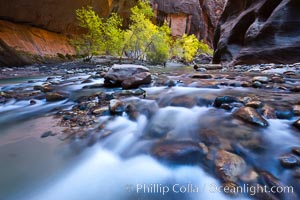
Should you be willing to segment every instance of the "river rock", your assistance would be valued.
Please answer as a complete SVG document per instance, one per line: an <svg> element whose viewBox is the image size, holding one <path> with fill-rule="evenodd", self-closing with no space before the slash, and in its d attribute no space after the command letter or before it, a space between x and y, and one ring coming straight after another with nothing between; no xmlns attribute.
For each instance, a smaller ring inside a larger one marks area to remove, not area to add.
<svg viewBox="0 0 300 200"><path fill-rule="evenodd" d="M121 100L113 99L111 101L110 99L109 106L109 111L113 114L122 114L124 111L124 105L122 101Z"/></svg>
<svg viewBox="0 0 300 200"><path fill-rule="evenodd" d="M191 75L191 78L198 79L209 79L213 78L213 76L209 74L195 74Z"/></svg>
<svg viewBox="0 0 300 200"><path fill-rule="evenodd" d="M300 147L294 147L292 150L292 151L295 155L300 156Z"/></svg>
<svg viewBox="0 0 300 200"><path fill-rule="evenodd" d="M279 110L275 112L277 118L280 119L291 119L293 116L293 112L289 110Z"/></svg>
<svg viewBox="0 0 300 200"><path fill-rule="evenodd" d="M105 80L104 85L107 87L117 87L121 86L127 89L137 87L142 84L149 84L151 81L151 76L149 73L149 69L143 66L137 65L118 65L114 64L106 74L104 78ZM124 86L123 84L124 81Z"/></svg>
<svg viewBox="0 0 300 200"><path fill-rule="evenodd" d="M260 177L260 178L263 184L269 187L282 187L283 185L276 177L268 172L264 171L263 171L259 173Z"/></svg>
<svg viewBox="0 0 300 200"><path fill-rule="evenodd" d="M45 138L51 136L55 136L56 134L51 131L48 131L44 132L41 136L41 138Z"/></svg>
<svg viewBox="0 0 300 200"><path fill-rule="evenodd" d="M54 90L54 86L53 88L52 86L48 84L43 84L45 85L37 85L32 88L35 90L39 90L43 92L52 92Z"/></svg>
<svg viewBox="0 0 300 200"><path fill-rule="evenodd" d="M102 108L95 108L92 110L92 114L96 115L100 115L108 111L108 109L104 107Z"/></svg>
<svg viewBox="0 0 300 200"><path fill-rule="evenodd" d="M31 105L35 105L37 103L36 100L32 100L34 99L30 100L29 104Z"/></svg>
<svg viewBox="0 0 300 200"><path fill-rule="evenodd" d="M293 123L293 126L300 130L300 119L299 119Z"/></svg>
<svg viewBox="0 0 300 200"><path fill-rule="evenodd" d="M262 109L263 116L264 116L268 119L277 119L275 109L268 105L264 105Z"/></svg>
<svg viewBox="0 0 300 200"><path fill-rule="evenodd" d="M290 89L292 92L298 92L296 93L300 92L300 86L295 86Z"/></svg>
<svg viewBox="0 0 300 200"><path fill-rule="evenodd" d="M136 121L138 118L140 114L137 108L132 104L128 104L125 109L125 111L128 116L130 120Z"/></svg>
<svg viewBox="0 0 300 200"><path fill-rule="evenodd" d="M293 113L298 116L300 116L300 105L297 105L293 106Z"/></svg>
<svg viewBox="0 0 300 200"><path fill-rule="evenodd" d="M151 78L151 74L148 72L144 72L136 74L134 76L130 77L123 81L121 85L123 89L132 89L137 88L141 85L146 84L150 84L152 79Z"/></svg>
<svg viewBox="0 0 300 200"><path fill-rule="evenodd" d="M266 127L268 126L268 122L253 108L249 107L245 107L238 109L234 114L234 116L241 119L246 122L257 125L264 127Z"/></svg>
<svg viewBox="0 0 300 200"><path fill-rule="evenodd" d="M262 83L258 81L254 81L252 84L252 87L255 88L261 88L262 87Z"/></svg>
<svg viewBox="0 0 300 200"><path fill-rule="evenodd" d="M152 151L151 150L153 156L161 160L173 163L180 164L195 164L201 162L204 157L207 153L206 148L199 144L191 141L164 141L153 146Z"/></svg>
<svg viewBox="0 0 300 200"><path fill-rule="evenodd" d="M68 95L64 93L52 92L54 93L48 93L46 96L46 100L50 102L59 101L63 100L69 97L68 96Z"/></svg>
<svg viewBox="0 0 300 200"><path fill-rule="evenodd" d="M263 106L263 103L259 101L251 101L245 104L247 105L244 106L255 108L255 109L260 108Z"/></svg>
<svg viewBox="0 0 300 200"><path fill-rule="evenodd" d="M225 96L221 97L217 97L214 102L214 106L217 107L221 107L222 104L225 103L227 104L236 102L240 102L240 101L237 97L229 96Z"/></svg>
<svg viewBox="0 0 300 200"><path fill-rule="evenodd" d="M296 167L300 165L300 161L299 160L295 155L289 154L287 155L281 156L279 159L282 166L286 168L292 168Z"/></svg>
<svg viewBox="0 0 300 200"><path fill-rule="evenodd" d="M127 105L131 104L134 108L135 109L141 114L145 115L147 118L151 118L159 109L159 107L156 101L152 100L140 99L133 99L125 102Z"/></svg>
<svg viewBox="0 0 300 200"><path fill-rule="evenodd" d="M190 108L194 107L197 103L197 101L195 97L191 96L177 96L175 97L170 100L168 98L168 103L162 106L166 106L168 105L178 107L183 107Z"/></svg>
<svg viewBox="0 0 300 200"><path fill-rule="evenodd" d="M237 181L238 177L243 174L243 173L246 169L246 163L243 159L243 158L235 154L222 150L221 150L217 153L215 161L215 168L217 173L223 181L233 181L233 182Z"/></svg>
<svg viewBox="0 0 300 200"><path fill-rule="evenodd" d="M201 129L199 133L199 138L200 136L201 141L208 145L219 145L220 143L219 134L215 131L211 129Z"/></svg>
<svg viewBox="0 0 300 200"><path fill-rule="evenodd" d="M258 81L262 83L268 83L269 82L269 78L265 76L255 76L257 77L253 77L252 82Z"/></svg>

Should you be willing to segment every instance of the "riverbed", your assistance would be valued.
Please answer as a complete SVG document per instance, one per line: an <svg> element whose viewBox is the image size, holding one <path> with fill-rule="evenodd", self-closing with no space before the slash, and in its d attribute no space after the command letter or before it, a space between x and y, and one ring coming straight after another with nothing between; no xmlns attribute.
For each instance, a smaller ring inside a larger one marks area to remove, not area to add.
<svg viewBox="0 0 300 200"><path fill-rule="evenodd" d="M80 68L48 69L46 74L33 73L29 76L5 79L0 79L0 177L0 199L11 200L33 200L96 199L219 199L297 199L300 194L300 133L296 123L299 119L300 93L300 78L299 69L295 67L271 69L243 70L239 68L232 70L195 71L192 67L151 67L152 84L142 85L138 89L124 90L120 87L108 88L104 86L104 75L110 67L90 66ZM233 188L246 185L248 187L260 185L268 188L292 186L293 192L251 194L248 190L238 193L220 191L226 186ZM120 101L123 109L112 111L110 107L112 100ZM58 92L63 98L49 101L48 93Z"/></svg>

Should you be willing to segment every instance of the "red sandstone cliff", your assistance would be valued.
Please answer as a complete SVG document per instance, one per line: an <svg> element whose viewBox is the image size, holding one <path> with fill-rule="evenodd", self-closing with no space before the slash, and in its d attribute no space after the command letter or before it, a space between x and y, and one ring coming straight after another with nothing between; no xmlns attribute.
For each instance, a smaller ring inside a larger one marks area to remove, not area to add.
<svg viewBox="0 0 300 200"><path fill-rule="evenodd" d="M58 54L75 54L74 50L68 42L68 37L78 31L76 24L75 10L87 5L91 5L100 16L106 17L112 12L118 12L125 20L125 24L129 23L130 9L136 4L137 0L100 0L96 1L90 0L27 0L12 0L8 1L4 0L0 0L0 20L2 20L0 24L0 65L20 65L29 64L35 62L47 62L56 58ZM156 5L157 22L161 23L165 20L169 20L173 35L181 35L184 33L195 34L200 38L211 44L214 31L220 14L226 0L155 0L151 2Z"/></svg>

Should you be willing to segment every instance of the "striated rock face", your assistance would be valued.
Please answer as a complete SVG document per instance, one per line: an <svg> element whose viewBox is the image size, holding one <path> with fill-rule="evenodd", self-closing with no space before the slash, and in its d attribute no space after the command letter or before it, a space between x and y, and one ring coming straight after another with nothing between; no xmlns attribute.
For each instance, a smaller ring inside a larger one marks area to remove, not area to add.
<svg viewBox="0 0 300 200"><path fill-rule="evenodd" d="M104 17L109 15L112 11L117 12L123 17L127 18L130 14L130 8L136 4L136 0L131 1L121 0L101 0L97 1L85 0L67 0L63 1L55 0L24 0L20 1L16 0L4 1L6 0L0 0L0 20L4 20L0 22L0 66L3 65L13 66L30 64L36 62L46 62L53 61L54 57L58 58L57 53L65 55L68 54L75 54L75 52L68 42L68 38L66 37L78 32L76 21L75 10L84 6L91 5L99 15Z"/></svg>
<svg viewBox="0 0 300 200"><path fill-rule="evenodd" d="M127 25L129 21L130 10L137 2L137 0L100 0L96 1L88 0L67 0L63 1L55 0L24 0L20 1L16 0L4 1L6 0L0 0L0 20L3 20L0 25L1 40L0 43L0 65L19 65L30 64L36 62L47 62L46 56L54 57L57 53L65 55L75 53L68 43L68 37L79 32L76 22L75 10L84 6L91 5L100 16L104 17L108 16L111 12L116 12L124 18L124 24ZM151 0L155 10L157 23L162 23L166 20L169 22L173 35L178 36L185 33L192 34L196 34L198 38L203 39L212 45L213 35L217 22L227 0ZM27 56L18 54L24 51Z"/></svg>
<svg viewBox="0 0 300 200"><path fill-rule="evenodd" d="M211 44L213 39L214 32L219 18L222 12L224 7L227 0L153 0L153 5L155 13L156 22L161 25L164 21L168 22L171 28L173 37L180 36L185 33L190 34L194 34L200 39L202 39Z"/></svg>
<svg viewBox="0 0 300 200"><path fill-rule="evenodd" d="M48 30L56 32L74 32L76 29L76 21L75 10L84 6L90 5L99 13L103 16L107 16L109 14L112 4L112 0L90 1L92 0L66 0L62 1L58 0L21 0L23 1L16 0L12 0L8 1L4 0L0 0L1 7L0 8L0 19L8 20L14 22L20 23L24 23L42 28Z"/></svg>
<svg viewBox="0 0 300 200"><path fill-rule="evenodd" d="M31 64L34 59L35 62L46 61L51 61L59 59L58 54L64 55L69 54L75 54L75 49L69 44L66 36L41 29L23 25L20 25L0 20L0 66L2 65L6 66Z"/></svg>
<svg viewBox="0 0 300 200"><path fill-rule="evenodd" d="M300 61L300 0L228 0L225 10L221 18L215 35L214 42L215 53L214 58L214 63L239 64L270 63L268 62L279 63L294 63Z"/></svg>

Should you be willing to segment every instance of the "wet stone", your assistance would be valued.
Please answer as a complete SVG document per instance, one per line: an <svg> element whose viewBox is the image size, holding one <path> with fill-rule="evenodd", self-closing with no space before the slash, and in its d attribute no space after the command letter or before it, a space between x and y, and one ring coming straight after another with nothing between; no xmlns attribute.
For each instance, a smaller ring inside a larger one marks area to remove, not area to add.
<svg viewBox="0 0 300 200"><path fill-rule="evenodd" d="M215 161L215 166L217 174L221 177L223 181L233 181L233 182L237 181L238 177L246 170L246 163L243 159L243 158L235 154L231 153L227 151L222 150L217 153Z"/></svg>
<svg viewBox="0 0 300 200"><path fill-rule="evenodd" d="M276 117L279 119L291 119L293 116L293 112L288 110L285 110L281 111L276 111Z"/></svg>
<svg viewBox="0 0 300 200"><path fill-rule="evenodd" d="M299 160L295 155L289 154L290 155L285 155L280 157L279 159L282 166L286 168L293 168L299 166L300 166L300 164Z"/></svg>
<svg viewBox="0 0 300 200"><path fill-rule="evenodd" d="M202 142L206 143L204 144L213 145L219 145L220 143L219 134L215 131L211 129L204 129L200 130L199 136Z"/></svg>
<svg viewBox="0 0 300 200"><path fill-rule="evenodd" d="M300 130L300 119L296 121L293 123L293 126Z"/></svg>
<svg viewBox="0 0 300 200"><path fill-rule="evenodd" d="M208 74L195 74L191 75L191 78L198 79L211 79L214 77L212 75Z"/></svg>
<svg viewBox="0 0 300 200"><path fill-rule="evenodd" d="M41 136L41 138L45 138L51 136L55 136L56 134L51 131L46 131L48 132L44 132Z"/></svg>
<svg viewBox="0 0 300 200"><path fill-rule="evenodd" d="M234 107L229 104L223 103L225 104L222 104L220 108L225 109L223 110L228 110L229 111L233 109L233 108Z"/></svg>
<svg viewBox="0 0 300 200"><path fill-rule="evenodd" d="M122 101L121 100L113 99L111 101L110 99L109 106L109 110L112 114L116 114L119 115L123 113L124 111L124 105Z"/></svg>
<svg viewBox="0 0 300 200"><path fill-rule="evenodd" d="M253 108L249 107L245 107L238 109L234 114L234 116L240 119L241 119L246 122L256 125L264 127L266 127L268 126L268 122Z"/></svg>
<svg viewBox="0 0 300 200"><path fill-rule="evenodd" d="M262 88L262 83L258 81L256 81L252 83L252 87L255 88Z"/></svg>
<svg viewBox="0 0 300 200"><path fill-rule="evenodd" d="M34 100L30 100L29 104L31 105L35 105L37 102Z"/></svg>
<svg viewBox="0 0 300 200"><path fill-rule="evenodd" d="M297 105L293 106L293 113L298 116L300 116L300 105Z"/></svg>
<svg viewBox="0 0 300 200"><path fill-rule="evenodd" d="M46 100L50 102L59 101L66 99L68 97L67 94L54 92L55 93L48 93L46 96Z"/></svg>
<svg viewBox="0 0 300 200"><path fill-rule="evenodd" d="M292 150L292 151L295 155L300 156L300 147L294 147Z"/></svg>
<svg viewBox="0 0 300 200"><path fill-rule="evenodd" d="M245 104L247 105L244 106L255 108L255 109L260 108L263 106L263 103L259 101L251 101Z"/></svg>
<svg viewBox="0 0 300 200"><path fill-rule="evenodd" d="M237 97L229 96L225 96L221 97L217 97L214 102L214 106L217 107L221 107L221 105L225 103L228 104L235 102L239 102L239 99Z"/></svg>
<svg viewBox="0 0 300 200"><path fill-rule="evenodd" d="M298 92L296 93L300 92L300 86L295 86L290 89L292 92Z"/></svg>
<svg viewBox="0 0 300 200"><path fill-rule="evenodd" d="M162 160L170 163L179 164L196 164L202 161L206 154L206 148L203 149L203 145L204 144L200 145L197 143L190 141L165 141L155 145L152 149L152 155L160 160Z"/></svg>
<svg viewBox="0 0 300 200"><path fill-rule="evenodd" d="M264 116L268 119L274 119L278 118L276 116L275 109L268 105L264 105L262 109L262 112Z"/></svg>
<svg viewBox="0 0 300 200"><path fill-rule="evenodd" d="M255 76L257 77L253 77L252 82L256 82L257 81L261 83L268 83L269 82L269 78L265 76Z"/></svg>

